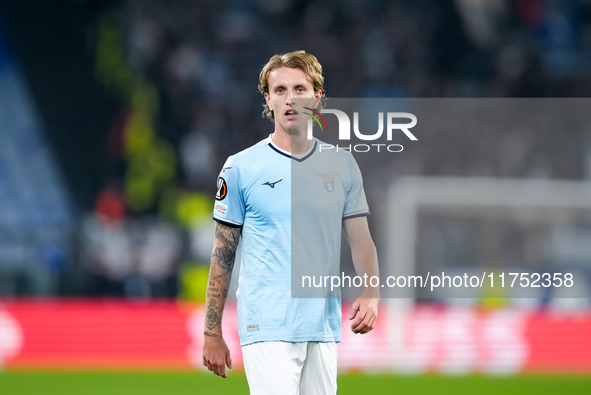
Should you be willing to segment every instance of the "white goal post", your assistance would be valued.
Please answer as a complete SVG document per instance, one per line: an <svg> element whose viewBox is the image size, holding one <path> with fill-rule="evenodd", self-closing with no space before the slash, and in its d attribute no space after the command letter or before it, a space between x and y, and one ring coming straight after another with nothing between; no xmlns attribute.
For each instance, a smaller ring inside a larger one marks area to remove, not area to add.
<svg viewBox="0 0 591 395"><path fill-rule="evenodd" d="M387 194L388 213L385 234L386 255L384 261L388 264L381 264L382 276L409 276L416 275L416 257L419 210L426 207L435 207L441 212L451 208L468 207L486 212L486 208L507 209L513 215L519 215L519 211L538 210L535 215L540 215L547 209L571 209L591 211L591 181L577 181L542 179L518 179L474 177L399 177L389 186ZM389 290L391 296L399 298L416 298L416 290L409 287Z"/></svg>

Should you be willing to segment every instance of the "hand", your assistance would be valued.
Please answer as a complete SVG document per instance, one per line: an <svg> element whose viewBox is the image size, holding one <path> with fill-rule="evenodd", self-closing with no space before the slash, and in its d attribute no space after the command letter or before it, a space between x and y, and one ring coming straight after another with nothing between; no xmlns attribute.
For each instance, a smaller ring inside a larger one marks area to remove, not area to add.
<svg viewBox="0 0 591 395"><path fill-rule="evenodd" d="M369 332L374 328L378 313L378 305L380 299L375 297L369 298L361 296L353 303L349 317L349 319L354 321L351 324L351 330L357 334L365 334Z"/></svg>
<svg viewBox="0 0 591 395"><path fill-rule="evenodd" d="M207 335L204 336L203 351L203 365L215 374L227 379L226 370L226 366L230 369L232 369L232 363L229 348L220 333L219 337L211 337Z"/></svg>

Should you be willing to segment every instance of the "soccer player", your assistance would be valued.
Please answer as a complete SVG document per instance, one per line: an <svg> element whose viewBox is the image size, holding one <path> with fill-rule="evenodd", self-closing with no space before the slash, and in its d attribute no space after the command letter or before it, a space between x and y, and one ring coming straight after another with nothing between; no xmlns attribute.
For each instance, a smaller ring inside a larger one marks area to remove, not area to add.
<svg viewBox="0 0 591 395"><path fill-rule="evenodd" d="M238 291L238 327L246 374L251 394L314 394L336 394L337 343L341 341L341 307L339 298L292 298L292 265L297 254L299 261L315 267L338 266L342 228L350 244L354 266L358 275L378 276L376 250L369 231L366 217L369 213L358 166L349 151L319 150L320 141L306 136L309 109L319 110L324 96L324 79L321 66L315 56L302 51L272 56L261 72L259 88L265 99L265 115L274 122L274 132L255 145L228 158L219 175L214 213L215 237L206 296L206 314L203 351L203 364L216 375L227 377L226 367L232 368L230 352L223 338L221 321L239 239L243 249ZM368 333L375 327L380 293L377 288L366 287L352 306L349 317L352 331L358 334ZM295 200L299 201L296 216L293 212ZM294 221L303 226L304 231L293 225ZM304 181L293 180L296 176Z"/></svg>

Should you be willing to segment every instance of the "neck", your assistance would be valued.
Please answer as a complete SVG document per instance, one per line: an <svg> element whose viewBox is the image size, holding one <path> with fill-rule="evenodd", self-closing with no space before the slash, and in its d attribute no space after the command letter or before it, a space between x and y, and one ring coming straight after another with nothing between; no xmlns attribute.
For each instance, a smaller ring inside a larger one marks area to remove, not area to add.
<svg viewBox="0 0 591 395"><path fill-rule="evenodd" d="M308 151L314 144L314 140L308 140L305 133L301 133L291 134L286 132L282 130L275 130L271 137L274 143L280 148L292 154L297 155L302 154Z"/></svg>

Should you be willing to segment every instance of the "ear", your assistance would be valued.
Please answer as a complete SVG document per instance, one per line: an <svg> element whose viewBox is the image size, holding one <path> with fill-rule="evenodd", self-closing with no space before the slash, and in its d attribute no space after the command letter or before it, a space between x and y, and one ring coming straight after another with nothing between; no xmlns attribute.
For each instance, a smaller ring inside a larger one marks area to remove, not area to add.
<svg viewBox="0 0 591 395"><path fill-rule="evenodd" d="M270 99L269 94L270 93L266 92L264 93L264 97L266 101L266 103L270 110L273 111L273 109L270 104Z"/></svg>
<svg viewBox="0 0 591 395"><path fill-rule="evenodd" d="M314 108L317 108L319 106L320 102L320 101L322 97L323 92L321 91L317 91L314 96L315 100L314 101Z"/></svg>

